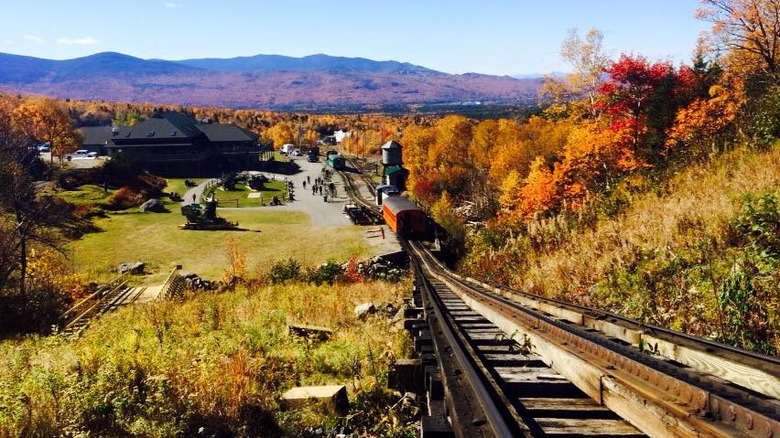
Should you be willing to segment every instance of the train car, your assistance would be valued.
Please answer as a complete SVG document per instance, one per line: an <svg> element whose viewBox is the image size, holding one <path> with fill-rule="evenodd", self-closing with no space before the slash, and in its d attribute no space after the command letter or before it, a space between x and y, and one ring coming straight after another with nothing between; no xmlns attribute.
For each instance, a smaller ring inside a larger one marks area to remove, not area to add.
<svg viewBox="0 0 780 438"><path fill-rule="evenodd" d="M336 170L344 170L346 166L345 165L345 161L344 157L336 154L330 154L327 158L327 164Z"/></svg>
<svg viewBox="0 0 780 438"><path fill-rule="evenodd" d="M413 203L404 197L398 196L390 196L383 200L382 210L384 219L392 231L402 236L409 237L419 237L425 234L427 221L426 214Z"/></svg>

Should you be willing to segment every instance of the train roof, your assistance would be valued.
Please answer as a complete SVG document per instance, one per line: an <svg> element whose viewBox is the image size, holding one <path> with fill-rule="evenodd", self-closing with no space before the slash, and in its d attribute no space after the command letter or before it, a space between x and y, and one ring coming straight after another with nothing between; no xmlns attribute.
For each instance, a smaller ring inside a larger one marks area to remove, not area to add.
<svg viewBox="0 0 780 438"><path fill-rule="evenodd" d="M396 214L401 211L414 210L421 211L417 206L406 198L401 196L391 196L383 199L383 204L391 211Z"/></svg>

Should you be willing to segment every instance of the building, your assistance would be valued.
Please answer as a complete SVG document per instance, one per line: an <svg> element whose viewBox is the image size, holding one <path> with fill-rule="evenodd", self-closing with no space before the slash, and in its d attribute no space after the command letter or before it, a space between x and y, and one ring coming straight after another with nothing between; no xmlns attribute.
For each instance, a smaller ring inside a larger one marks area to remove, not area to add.
<svg viewBox="0 0 780 438"><path fill-rule="evenodd" d="M340 144L342 142L344 138L348 138L351 137L351 133L343 130L338 130L334 132L334 136L336 143Z"/></svg>
<svg viewBox="0 0 780 438"><path fill-rule="evenodd" d="M257 142L259 136L251 131L231 124L220 124L199 122L186 114L174 112L166 112L132 126L125 126L82 128L85 148L99 146L101 140L106 154L112 158L127 157L140 160L147 171L162 175L177 175L188 176L214 174L231 170L249 170L258 166L261 150Z"/></svg>
<svg viewBox="0 0 780 438"><path fill-rule="evenodd" d="M384 171L383 183L397 187L401 191L406 190L406 182L409 172L403 167L402 156L402 146L394 140L391 140L381 146L382 154L382 162Z"/></svg>

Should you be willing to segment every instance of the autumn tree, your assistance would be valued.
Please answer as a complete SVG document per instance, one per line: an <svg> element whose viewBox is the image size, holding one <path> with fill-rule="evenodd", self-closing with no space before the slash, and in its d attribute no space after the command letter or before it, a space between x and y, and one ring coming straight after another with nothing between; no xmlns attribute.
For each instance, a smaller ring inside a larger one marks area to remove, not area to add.
<svg viewBox="0 0 780 438"><path fill-rule="evenodd" d="M289 143L293 143L295 139L295 132L290 123L286 122L281 122L274 125L264 132L265 138L272 141L276 150L280 149L282 145Z"/></svg>
<svg viewBox="0 0 780 438"><path fill-rule="evenodd" d="M597 116L596 106L597 91L602 79L602 74L609 64L609 59L603 52L603 33L596 29L591 29L586 32L583 40L576 29L572 29L560 48L560 54L569 64L573 70L568 81L573 93L585 96L589 102L592 116Z"/></svg>
<svg viewBox="0 0 780 438"><path fill-rule="evenodd" d="M708 150L715 151L721 149L721 145L724 140L723 131L734 122L740 104L737 98L722 86L711 86L709 99L697 99L688 106L679 110L676 115L674 124L670 129L666 143L666 147L671 149L686 145L693 146L700 144L708 146Z"/></svg>
<svg viewBox="0 0 780 438"><path fill-rule="evenodd" d="M82 136L75 128L67 107L57 100L46 98L33 98L24 102L13 111L12 117L16 130L30 138L50 143L51 157L57 156L61 162L66 154L76 151L82 144Z"/></svg>
<svg viewBox="0 0 780 438"><path fill-rule="evenodd" d="M77 233L81 223L72 216L70 208L67 204L51 196L38 195L35 188L36 170L39 160L36 153L30 151L30 139L18 133L11 126L0 126L0 170L0 236L0 289L5 289L11 281L15 281L19 294L24 295L27 289L28 261L31 243L60 249L63 236Z"/></svg>
<svg viewBox="0 0 780 438"><path fill-rule="evenodd" d="M702 0L705 6L697 10L697 17L713 23L713 34L721 47L733 53L731 61L744 67L766 73L777 80L778 68L778 51L780 47L780 0Z"/></svg>

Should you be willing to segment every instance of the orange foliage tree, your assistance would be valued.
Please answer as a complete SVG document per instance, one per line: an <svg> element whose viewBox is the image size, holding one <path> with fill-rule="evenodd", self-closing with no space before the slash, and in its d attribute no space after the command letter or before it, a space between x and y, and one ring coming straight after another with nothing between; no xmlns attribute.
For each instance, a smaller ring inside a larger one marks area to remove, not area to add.
<svg viewBox="0 0 780 438"><path fill-rule="evenodd" d="M21 133L39 141L49 142L52 153L52 159L56 154L61 162L65 155L78 149L81 145L83 140L80 134L75 128L67 108L62 102L48 98L33 98L25 101L13 110L12 116L15 127Z"/></svg>
<svg viewBox="0 0 780 438"><path fill-rule="evenodd" d="M722 137L718 134L732 124L736 117L740 103L736 97L723 87L717 85L710 88L710 99L697 99L688 106L679 110L676 115L674 125L670 128L666 144L667 148L674 148L687 144L707 143L715 150L716 144Z"/></svg>

